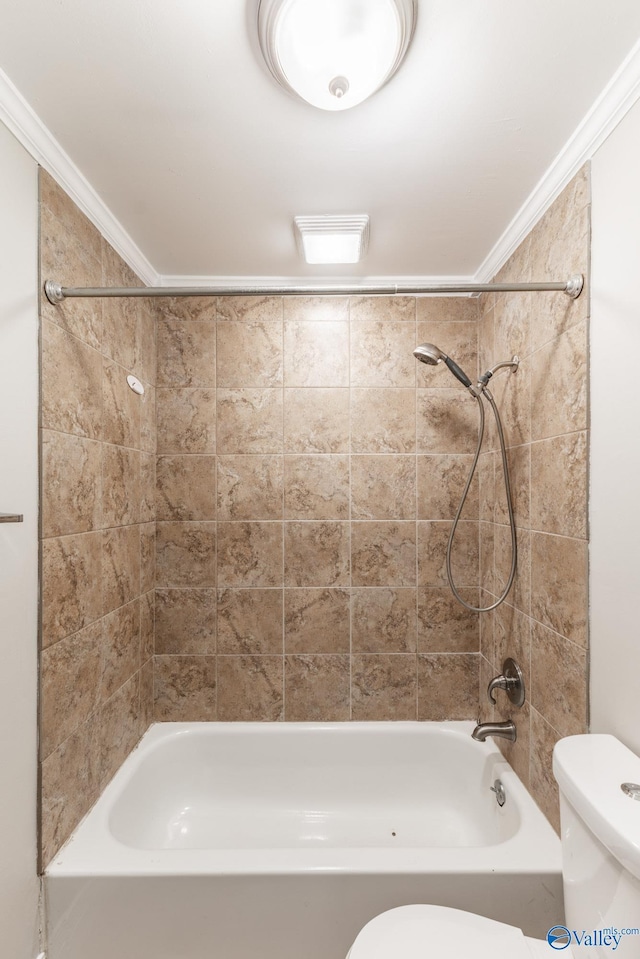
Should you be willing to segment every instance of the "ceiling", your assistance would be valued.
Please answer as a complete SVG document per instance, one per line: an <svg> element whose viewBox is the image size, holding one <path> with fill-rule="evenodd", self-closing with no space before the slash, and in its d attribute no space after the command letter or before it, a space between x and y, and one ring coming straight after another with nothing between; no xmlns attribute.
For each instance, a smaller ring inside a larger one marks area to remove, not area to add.
<svg viewBox="0 0 640 959"><path fill-rule="evenodd" d="M640 36L640 2L625 0L419 0L418 24L408 56L395 78L365 104L337 114L318 110L287 94L269 74L258 53L254 26L257 0L4 0L0 36L0 66L158 273L171 276L288 277L340 275L339 267L306 267L297 253L292 227L294 214L368 213L371 219L370 251L361 265L342 269L351 276L473 276Z"/></svg>

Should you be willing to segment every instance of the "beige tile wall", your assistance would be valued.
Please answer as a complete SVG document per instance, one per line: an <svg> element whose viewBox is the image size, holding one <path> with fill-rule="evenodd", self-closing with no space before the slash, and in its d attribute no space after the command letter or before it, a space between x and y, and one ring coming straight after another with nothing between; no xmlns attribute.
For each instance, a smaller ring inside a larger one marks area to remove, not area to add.
<svg viewBox="0 0 640 959"><path fill-rule="evenodd" d="M40 753L42 784L42 864L47 865L148 726L152 713L154 629L155 445L155 321L145 300L69 300L55 308L41 299L41 561L42 565ZM71 285L142 285L50 176L40 171L41 275ZM125 383L129 371L145 383L145 398L137 397Z"/></svg>
<svg viewBox="0 0 640 959"><path fill-rule="evenodd" d="M158 455L155 718L161 720L385 720L476 718L480 625L451 600L444 577L444 544L475 445L476 405L445 369L424 368L411 356L416 343L433 339L476 374L479 301L462 298L233 298L159 301L157 397ZM475 486L462 528L456 565L466 596L478 600L478 492Z"/></svg>
<svg viewBox="0 0 640 959"><path fill-rule="evenodd" d="M519 558L516 583L506 603L481 620L482 663L480 697L483 718L513 718L518 728L518 741L503 750L551 821L558 827L558 797L551 770L551 751L558 738L587 730L587 499L588 413L587 398L589 289L574 302L558 294L512 294L483 296L479 344L480 361L484 367L517 353L522 361L516 376L499 376L490 384L504 414L518 530ZM584 167L539 222L496 278L501 281L562 279L577 271L588 276L590 235L589 169ZM480 516L483 601L496 596L508 574L510 555L501 466L493 433L492 451L483 456L481 471ZM489 707L485 693L486 683L508 655L514 656L524 671L528 702L522 710L511 709L502 692L495 710Z"/></svg>

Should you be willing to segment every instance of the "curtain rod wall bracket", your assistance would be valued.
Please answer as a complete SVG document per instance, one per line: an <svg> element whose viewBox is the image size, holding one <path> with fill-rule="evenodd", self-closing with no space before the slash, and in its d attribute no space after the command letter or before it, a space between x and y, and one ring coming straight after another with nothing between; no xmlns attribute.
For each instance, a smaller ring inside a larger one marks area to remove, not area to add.
<svg viewBox="0 0 640 959"><path fill-rule="evenodd" d="M479 283L422 286L418 284L406 284L368 285L349 284L329 286L294 285L286 286L233 286L182 288L171 287L91 288L67 288L52 280L45 280L44 292L49 302L56 306L68 298L106 298L206 296L279 295L382 295L469 294L511 292L541 292L550 291L561 292L573 299L579 297L584 287L584 278L582 274L574 274L564 282L514 283L483 284Z"/></svg>
<svg viewBox="0 0 640 959"><path fill-rule="evenodd" d="M46 280L44 284L44 293L51 304L56 305L64 301L65 295L63 294L61 285L50 280Z"/></svg>
<svg viewBox="0 0 640 959"><path fill-rule="evenodd" d="M575 299L579 297L583 290L584 286L584 276L581 274L573 274L568 279L565 292L570 298Z"/></svg>

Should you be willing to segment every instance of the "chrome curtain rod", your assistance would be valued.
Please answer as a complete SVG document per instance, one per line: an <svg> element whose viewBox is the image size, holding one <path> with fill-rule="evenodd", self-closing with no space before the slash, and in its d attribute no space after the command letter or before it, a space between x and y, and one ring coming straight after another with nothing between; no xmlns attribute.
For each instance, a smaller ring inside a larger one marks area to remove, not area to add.
<svg viewBox="0 0 640 959"><path fill-rule="evenodd" d="M69 298L126 297L167 297L269 295L397 295L444 294L561 291L574 300L581 294L584 284L584 276L576 273L563 282L470 284L449 284L429 286L417 284L396 284L364 285L350 284L326 286L296 285L253 286L185 287L144 287L82 288L64 287L52 280L45 281L44 291L48 301L55 305Z"/></svg>

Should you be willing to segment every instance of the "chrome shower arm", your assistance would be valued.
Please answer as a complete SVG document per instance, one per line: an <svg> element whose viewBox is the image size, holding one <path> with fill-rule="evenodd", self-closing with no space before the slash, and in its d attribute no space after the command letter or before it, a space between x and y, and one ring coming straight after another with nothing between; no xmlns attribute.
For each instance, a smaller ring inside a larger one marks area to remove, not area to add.
<svg viewBox="0 0 640 959"><path fill-rule="evenodd" d="M494 374L502 369L508 368L513 373L517 372L519 365L519 357L515 354L511 361L503 361L497 364L478 378L478 387L483 390Z"/></svg>

